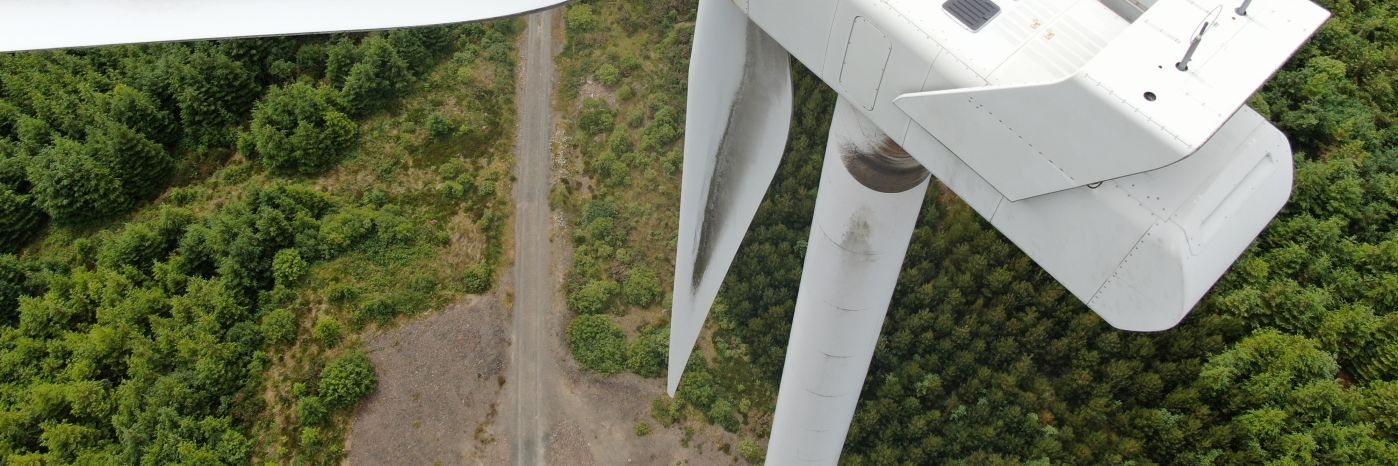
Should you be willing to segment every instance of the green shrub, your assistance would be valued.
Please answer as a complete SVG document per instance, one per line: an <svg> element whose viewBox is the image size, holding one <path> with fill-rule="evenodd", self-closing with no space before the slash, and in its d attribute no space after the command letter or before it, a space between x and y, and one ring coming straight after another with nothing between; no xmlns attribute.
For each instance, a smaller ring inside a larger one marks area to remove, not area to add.
<svg viewBox="0 0 1398 466"><path fill-rule="evenodd" d="M266 313L262 317L260 324L262 334L266 343L273 346L292 343L295 339L297 323L295 313L286 308L279 308Z"/></svg>
<svg viewBox="0 0 1398 466"><path fill-rule="evenodd" d="M629 349L628 369L633 372L644 377L659 377L667 364L669 340L669 328L659 327L656 329L642 334Z"/></svg>
<svg viewBox="0 0 1398 466"><path fill-rule="evenodd" d="M298 439L298 444L301 450L299 455L303 458L314 457L321 453L323 446L323 437L319 428L313 427L302 427L299 432Z"/></svg>
<svg viewBox="0 0 1398 466"><path fill-rule="evenodd" d="M588 283L569 295L568 300L569 306L575 311L582 314L599 314L608 308L619 291L620 287L616 282L609 280L596 280Z"/></svg>
<svg viewBox="0 0 1398 466"><path fill-rule="evenodd" d="M596 77L600 83L609 88L615 88L619 83L621 79L621 73L616 67L609 63L605 63L598 68L596 72Z"/></svg>
<svg viewBox="0 0 1398 466"><path fill-rule="evenodd" d="M464 277L465 293L478 294L487 292L492 287L493 277L493 271L487 264L479 264L467 270Z"/></svg>
<svg viewBox="0 0 1398 466"><path fill-rule="evenodd" d="M341 325L336 319L325 317L320 317L316 322L314 326L313 333L316 340L323 346L327 348L332 348L340 343L342 336L342 330Z"/></svg>
<svg viewBox="0 0 1398 466"><path fill-rule="evenodd" d="M765 450L762 445L750 438L742 438L738 445L738 452L741 457L750 463L755 464L760 464L765 456Z"/></svg>
<svg viewBox="0 0 1398 466"><path fill-rule="evenodd" d="M376 389L377 381L372 362L364 352L356 350L347 353L333 360L322 370L318 388L319 395L330 409L341 409L353 406Z"/></svg>
<svg viewBox="0 0 1398 466"><path fill-rule="evenodd" d="M225 146L232 142L229 127L243 120L255 101L260 90L255 74L238 61L218 51L199 51L188 56L174 75L176 88L174 94L184 132L184 145L195 149Z"/></svg>
<svg viewBox="0 0 1398 466"><path fill-rule="evenodd" d="M405 88L412 80L409 63L401 57L397 50L381 34L365 39L361 44L362 58L350 68L341 91L347 108L355 116L364 116L386 107L395 97L398 92Z"/></svg>
<svg viewBox="0 0 1398 466"><path fill-rule="evenodd" d="M333 304L340 306L346 306L352 304L360 295L360 290L354 284L341 283L337 283L330 286L326 292L328 300Z"/></svg>
<svg viewBox="0 0 1398 466"><path fill-rule="evenodd" d="M676 395L679 400L702 411L708 411L717 398L713 377L705 370L695 370L692 363L690 368L687 368Z"/></svg>
<svg viewBox="0 0 1398 466"><path fill-rule="evenodd" d="M670 426L676 423L679 419L681 412L674 400L667 396L662 396L653 400L651 406L651 416L665 426Z"/></svg>
<svg viewBox="0 0 1398 466"><path fill-rule="evenodd" d="M302 426L317 426L323 424L328 418L329 413L324 401L319 396L303 396L298 401L297 406Z"/></svg>
<svg viewBox="0 0 1398 466"><path fill-rule="evenodd" d="M723 427L726 431L735 432L739 429L739 419L735 408L732 403L725 399L719 399L714 402L706 414L712 422Z"/></svg>
<svg viewBox="0 0 1398 466"><path fill-rule="evenodd" d="M103 245L98 257L98 263L107 268L114 269L129 265L141 270L147 270L152 263L165 258L164 242L155 230L145 224L134 224L123 229L114 237Z"/></svg>
<svg viewBox="0 0 1398 466"><path fill-rule="evenodd" d="M598 135L611 131L614 125L615 111L606 101L598 98L587 98L583 104L583 108L578 117L578 127L589 135Z"/></svg>
<svg viewBox="0 0 1398 466"><path fill-rule="evenodd" d="M637 306L648 306L658 301L661 295L661 286L660 279L652 269L643 266L634 267L627 272L622 288L628 303Z"/></svg>
<svg viewBox="0 0 1398 466"><path fill-rule="evenodd" d="M638 421L635 425L634 429L635 433L638 437L643 437L651 433L651 426L647 423L643 421Z"/></svg>
<svg viewBox="0 0 1398 466"><path fill-rule="evenodd" d="M457 125L451 118L439 111L433 111L427 118L426 126L431 136L435 138L443 138L455 135L458 129Z"/></svg>
<svg viewBox="0 0 1398 466"><path fill-rule="evenodd" d="M274 278L276 283L288 286L294 283L305 275L308 270L308 264L301 256L298 250L291 248L278 250L273 259L272 268Z"/></svg>
<svg viewBox="0 0 1398 466"><path fill-rule="evenodd" d="M162 190L167 182L174 167L174 160L164 148L144 135L119 122L107 120L93 126L88 132L86 143L91 149L93 158L109 169L121 184L124 196L134 201L146 199Z"/></svg>
<svg viewBox="0 0 1398 466"><path fill-rule="evenodd" d="M360 60L361 52L356 43L347 37L341 37L328 43L326 47L326 76L329 80L331 85L338 87L343 85L349 74L352 67Z"/></svg>
<svg viewBox="0 0 1398 466"><path fill-rule="evenodd" d="M583 315L574 319L567 329L567 339L574 357L583 368L603 374L613 374L623 370L625 363L625 336L621 328L607 317L599 315Z"/></svg>
<svg viewBox="0 0 1398 466"><path fill-rule="evenodd" d="M565 21L567 29L570 34L576 34L589 32L594 30L598 27L599 22L591 6L586 4L575 4L567 8L565 15Z"/></svg>
<svg viewBox="0 0 1398 466"><path fill-rule="evenodd" d="M399 306L389 298L384 296L374 296L365 301L360 307L358 315L358 319L365 320L373 319L381 323L386 323L396 317L399 313Z"/></svg>

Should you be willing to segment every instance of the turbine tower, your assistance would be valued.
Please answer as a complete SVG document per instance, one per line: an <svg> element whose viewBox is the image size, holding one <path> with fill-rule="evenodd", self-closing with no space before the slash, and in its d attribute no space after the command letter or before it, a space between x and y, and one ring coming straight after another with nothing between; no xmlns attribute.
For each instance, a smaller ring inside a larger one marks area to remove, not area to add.
<svg viewBox="0 0 1398 466"><path fill-rule="evenodd" d="M1111 325L1125 330L1156 331L1175 326L1269 222L1290 195L1292 154L1284 135L1244 103L1329 16L1309 0L923 0L700 0L691 65L667 390L673 395L718 290L783 154L792 110L791 57L797 59L840 94L832 122L768 453L770 464L833 464L838 460L929 179L936 177ZM0 52L151 42L368 30L465 22L516 15L557 6L568 0L186 0L172 3L147 0L0 0Z"/></svg>

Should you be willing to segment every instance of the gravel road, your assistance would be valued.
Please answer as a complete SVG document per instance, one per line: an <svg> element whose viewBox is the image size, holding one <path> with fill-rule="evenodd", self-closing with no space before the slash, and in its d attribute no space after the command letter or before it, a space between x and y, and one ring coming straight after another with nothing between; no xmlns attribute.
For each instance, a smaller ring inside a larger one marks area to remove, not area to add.
<svg viewBox="0 0 1398 466"><path fill-rule="evenodd" d="M551 158L550 137L553 127L551 98L554 76L552 25L556 10L546 10L529 16L525 41L522 47L523 80L517 100L518 114L516 179L513 193L515 209L515 265L511 360L511 374L506 385L511 413L509 431L512 463L516 465L547 464L545 427L549 425L547 404L550 400L543 385L547 381L557 381L556 365L542 360L546 357L547 320L552 312L556 285L550 272L551 263L549 187Z"/></svg>

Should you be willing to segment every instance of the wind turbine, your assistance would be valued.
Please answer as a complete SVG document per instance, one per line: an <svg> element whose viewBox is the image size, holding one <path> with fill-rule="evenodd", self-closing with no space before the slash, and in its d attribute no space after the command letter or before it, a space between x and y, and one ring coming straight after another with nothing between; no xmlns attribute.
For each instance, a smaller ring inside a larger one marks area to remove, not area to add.
<svg viewBox="0 0 1398 466"><path fill-rule="evenodd" d="M1326 10L1304 0L1093 0L700 0L690 71L679 238L674 283L668 389L673 396L707 314L782 155L791 116L789 53L840 93L830 131L768 450L769 464L834 464L839 458L930 176L935 176L1111 325L1125 330L1154 331L1175 327L1288 200L1292 180L1291 151L1285 136L1244 103L1328 17Z"/></svg>
<svg viewBox="0 0 1398 466"><path fill-rule="evenodd" d="M1244 103L1328 17L1328 11L1302 0L1083 0L700 0L691 67L667 388L673 396L700 330L783 152L791 116L790 57L800 61L838 92L767 459L771 464L833 464L838 460L930 176L935 176L1105 320L1121 330L1156 331L1175 326L1274 216L1289 197L1292 175L1290 147L1283 134ZM0 0L0 52L132 43L364 30L465 22L515 15L558 6L567 0L244 0L83 0L45 1Z"/></svg>

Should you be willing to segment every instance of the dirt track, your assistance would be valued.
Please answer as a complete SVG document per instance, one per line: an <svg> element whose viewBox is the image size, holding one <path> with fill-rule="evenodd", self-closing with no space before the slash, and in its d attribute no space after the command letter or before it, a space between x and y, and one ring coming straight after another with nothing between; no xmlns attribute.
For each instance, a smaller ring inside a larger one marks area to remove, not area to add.
<svg viewBox="0 0 1398 466"><path fill-rule="evenodd" d="M543 348L548 337L548 316L553 310L556 287L550 272L550 208L548 202L551 156L549 141L553 128L551 93L554 77L554 42L552 37L555 9L529 15L525 41L521 47L522 83L517 100L519 106L514 194L515 214L515 251L512 365L506 389L509 395L511 460L514 465L546 464L544 429L548 422L550 397L545 394L544 383L557 380L555 361L542 361L545 357Z"/></svg>
<svg viewBox="0 0 1398 466"><path fill-rule="evenodd" d="M489 464L542 465L596 465L647 464L726 465L738 462L730 452L736 449L736 437L710 425L693 426L687 448L683 426L664 428L649 416L651 401L664 395L664 379L644 379L632 374L600 377L580 371L565 345L563 331L570 316L559 290L572 256L563 222L554 219L548 203L553 159L550 142L555 128L550 96L555 78L553 56L562 47L557 35L559 9L531 14L521 48L514 200L515 264L491 297L470 298L439 313L384 332L368 345L380 379L379 389L356 412L348 460L350 464L453 465ZM643 437L634 433L637 422L648 422L653 432Z"/></svg>

